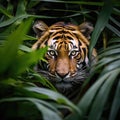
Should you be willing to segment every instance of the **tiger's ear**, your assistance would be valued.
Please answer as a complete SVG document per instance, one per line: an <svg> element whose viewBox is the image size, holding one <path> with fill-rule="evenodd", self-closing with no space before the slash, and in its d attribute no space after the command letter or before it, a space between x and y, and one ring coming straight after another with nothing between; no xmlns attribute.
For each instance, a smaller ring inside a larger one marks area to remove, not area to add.
<svg viewBox="0 0 120 120"><path fill-rule="evenodd" d="M93 25L89 22L85 22L79 25L80 30L84 36L88 39L90 39L90 35L93 30Z"/></svg>
<svg viewBox="0 0 120 120"><path fill-rule="evenodd" d="M38 39L46 30L47 32L48 26L42 21L36 21L34 25L33 24L33 29L37 35Z"/></svg>

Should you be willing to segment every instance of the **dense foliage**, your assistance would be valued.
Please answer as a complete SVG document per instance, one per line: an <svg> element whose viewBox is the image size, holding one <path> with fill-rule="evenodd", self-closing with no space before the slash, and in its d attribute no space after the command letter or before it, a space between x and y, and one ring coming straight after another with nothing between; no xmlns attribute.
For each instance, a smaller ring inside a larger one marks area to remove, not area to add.
<svg viewBox="0 0 120 120"><path fill-rule="evenodd" d="M26 120L68 120L103 120L116 120L120 119L120 55L120 13L120 2L112 0L93 2L85 0L66 1L60 0L39 0L1 0L0 3L0 120L20 120L18 119ZM90 77L86 80L82 87L84 88L86 85L92 81L93 84L91 86L83 96L77 105L75 105L62 95L56 91L56 89L44 78L38 74L33 70L33 66L37 63L38 60L44 60L43 57L47 49L48 48L41 49L37 51L31 51L31 45L35 42L36 38L32 28L33 22L38 19L42 20L50 25L58 21L73 22L71 23L79 24L84 21L88 21L92 22L94 26L94 30L91 37L91 41L89 49L90 50L89 55L90 57L93 47L96 47L98 54L98 61L94 71L92 72ZM61 111L61 110L66 109L72 111L72 114L64 118ZM45 86L44 88L38 87L35 83Z"/></svg>

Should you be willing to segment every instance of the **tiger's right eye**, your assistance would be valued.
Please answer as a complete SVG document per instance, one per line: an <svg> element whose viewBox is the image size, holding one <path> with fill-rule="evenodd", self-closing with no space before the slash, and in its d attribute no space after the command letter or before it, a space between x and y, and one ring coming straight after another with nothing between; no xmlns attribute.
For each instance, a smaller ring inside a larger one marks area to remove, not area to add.
<svg viewBox="0 0 120 120"><path fill-rule="evenodd" d="M49 50L48 53L49 55L54 56L56 55L56 52L53 50Z"/></svg>

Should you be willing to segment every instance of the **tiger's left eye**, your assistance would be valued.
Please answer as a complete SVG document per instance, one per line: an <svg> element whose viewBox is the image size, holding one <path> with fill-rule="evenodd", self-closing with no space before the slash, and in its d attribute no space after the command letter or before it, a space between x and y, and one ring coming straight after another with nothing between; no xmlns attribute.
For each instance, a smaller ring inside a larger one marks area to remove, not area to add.
<svg viewBox="0 0 120 120"><path fill-rule="evenodd" d="M55 56L56 54L54 50L50 50L49 52L48 50L48 54L52 56Z"/></svg>
<svg viewBox="0 0 120 120"><path fill-rule="evenodd" d="M78 51L72 50L74 51L71 51L70 55L73 56L77 55Z"/></svg>

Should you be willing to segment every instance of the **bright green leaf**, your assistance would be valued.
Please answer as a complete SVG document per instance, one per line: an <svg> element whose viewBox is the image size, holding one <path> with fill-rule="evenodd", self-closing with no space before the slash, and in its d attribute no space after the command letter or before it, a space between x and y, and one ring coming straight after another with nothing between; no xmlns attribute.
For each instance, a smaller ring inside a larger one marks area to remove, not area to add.
<svg viewBox="0 0 120 120"><path fill-rule="evenodd" d="M0 52L0 61L1 59L0 66L1 66L0 69L0 73L4 73L10 66L12 62L14 62L15 59L17 54L19 44L22 42L23 38L23 36L27 33L28 29L29 28L31 23L31 19L27 21L26 22L21 24L16 31L11 34L8 38L6 42L4 44Z"/></svg>

